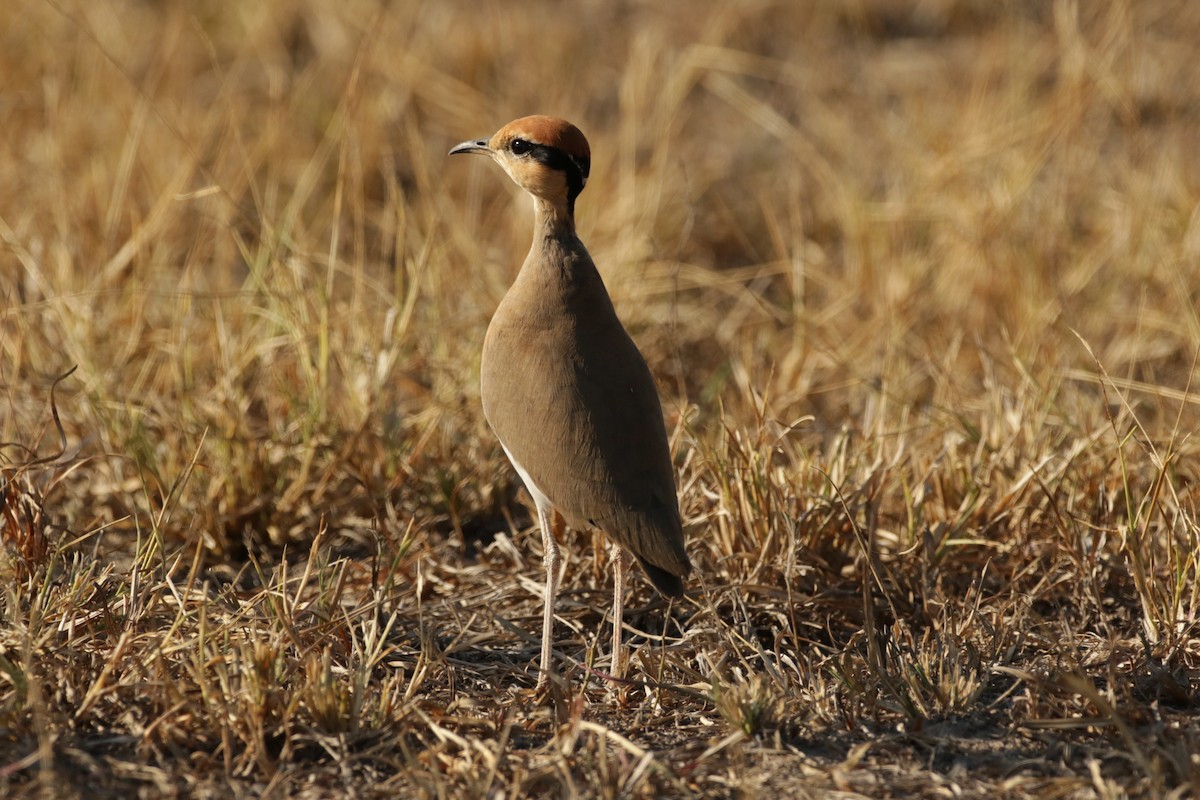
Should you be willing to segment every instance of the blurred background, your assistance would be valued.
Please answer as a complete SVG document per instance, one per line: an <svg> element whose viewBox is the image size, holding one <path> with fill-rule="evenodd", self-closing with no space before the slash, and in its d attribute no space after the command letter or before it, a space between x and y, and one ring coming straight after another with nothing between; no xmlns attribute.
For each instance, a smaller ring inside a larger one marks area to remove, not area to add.
<svg viewBox="0 0 1200 800"><path fill-rule="evenodd" d="M768 2L531 2L508 4L274 0L253 4L21 1L4 6L0 80L1 371L5 394L0 437L30 446L52 444L47 395L52 377L79 365L58 391L65 425L85 452L129 456L94 465L114 488L153 475L162 493L197 459L212 473L193 485L204 532L231 527L264 488L293 503L315 468L361 472L373 490L393 486L414 449L432 455L457 483L476 462L499 463L477 406L478 349L487 320L528 249L530 210L486 163L446 162L447 147L531 112L571 118L593 143L593 177L579 204L580 228L626 320L660 378L669 414L693 410L701 429L719 413L790 423L813 414L812 432L895 424L978 429L971 416L1017 413L1030 383L1050 397L1072 436L1106 423L1100 366L1130 391L1142 421L1196 420L1187 392L1200 335L1195 299L1200 283L1200 172L1195 155L1200 87L1192 59L1200 14L1189 2L1106 3L847 0L816 4Z"/></svg>

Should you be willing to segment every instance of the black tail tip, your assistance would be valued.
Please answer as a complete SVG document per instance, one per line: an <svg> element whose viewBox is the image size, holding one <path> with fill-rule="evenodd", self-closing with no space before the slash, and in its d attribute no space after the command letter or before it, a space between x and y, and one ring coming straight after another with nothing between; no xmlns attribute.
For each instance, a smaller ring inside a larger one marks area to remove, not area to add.
<svg viewBox="0 0 1200 800"><path fill-rule="evenodd" d="M677 599L684 595L683 577L674 574L642 560L641 564L652 585L662 594L667 597Z"/></svg>

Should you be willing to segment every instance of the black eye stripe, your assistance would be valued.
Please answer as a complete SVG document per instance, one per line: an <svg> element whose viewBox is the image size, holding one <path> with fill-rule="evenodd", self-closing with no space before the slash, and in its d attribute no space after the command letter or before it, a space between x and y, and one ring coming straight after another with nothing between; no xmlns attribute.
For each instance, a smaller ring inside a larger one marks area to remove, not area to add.
<svg viewBox="0 0 1200 800"><path fill-rule="evenodd" d="M571 156L560 148L539 144L533 144L530 152L533 158L542 164L550 168L562 171L567 175L569 186L575 195L581 191L586 182L590 168L590 158Z"/></svg>
<svg viewBox="0 0 1200 800"><path fill-rule="evenodd" d="M590 169L590 156L572 156L560 148L523 139L517 138L510 141L509 150L515 155L521 157L529 156L546 167L563 172L567 180L568 196L568 205L573 214L574 201L586 184Z"/></svg>

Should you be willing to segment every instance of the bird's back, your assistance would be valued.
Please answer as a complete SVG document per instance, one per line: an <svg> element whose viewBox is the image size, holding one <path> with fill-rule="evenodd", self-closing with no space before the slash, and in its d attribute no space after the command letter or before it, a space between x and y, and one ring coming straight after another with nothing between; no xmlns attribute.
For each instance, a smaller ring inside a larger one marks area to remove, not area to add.
<svg viewBox="0 0 1200 800"><path fill-rule="evenodd" d="M539 240L489 325L483 353L481 390L485 416L517 466L574 528L597 527L637 557L655 586L666 595L679 596L691 565L685 552L672 464L656 387L644 359L618 320L602 281L583 245L572 235L568 240Z"/></svg>

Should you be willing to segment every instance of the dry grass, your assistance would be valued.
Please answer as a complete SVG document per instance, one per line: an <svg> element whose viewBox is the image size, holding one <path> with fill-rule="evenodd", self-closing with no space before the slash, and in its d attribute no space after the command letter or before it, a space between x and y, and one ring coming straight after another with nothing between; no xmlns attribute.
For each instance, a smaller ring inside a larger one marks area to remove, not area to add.
<svg viewBox="0 0 1200 800"><path fill-rule="evenodd" d="M1194 69L1200 6L1187 0L992 3L979 0L700 3L280 1L237 4L18 0L0 5L0 442L0 793L7 797L283 797L756 796L1181 797L1200 792L1200 523L1197 518L1200 320L1200 85ZM632 603L637 685L615 706L603 686L608 576L597 541L572 533L556 646L569 678L545 707L529 696L537 654L540 553L522 492L479 411L476 368L485 323L529 245L528 207L487 164L444 161L447 146L532 111L565 115L583 126L595 149L594 177L580 202L581 230L662 385L697 578L686 601L668 608L638 578Z"/></svg>

